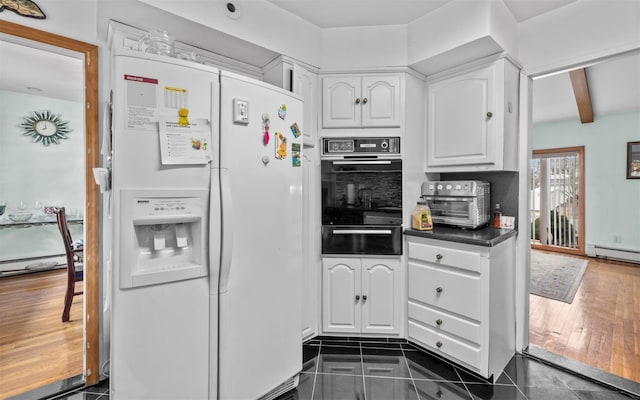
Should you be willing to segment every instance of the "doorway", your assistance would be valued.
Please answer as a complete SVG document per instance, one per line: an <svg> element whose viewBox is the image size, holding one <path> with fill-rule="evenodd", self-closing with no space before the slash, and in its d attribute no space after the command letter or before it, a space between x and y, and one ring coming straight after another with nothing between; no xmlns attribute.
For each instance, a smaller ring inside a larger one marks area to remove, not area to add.
<svg viewBox="0 0 640 400"><path fill-rule="evenodd" d="M637 392L639 354L632 344L637 337L637 326L626 321L635 321L633 310L625 305L633 303L634 288L640 281L640 270L630 263L585 257L585 253L592 255L591 246L615 241L619 229L634 226L630 217L637 210L636 203L626 200L634 197L619 189L628 186L624 179L624 164L616 149L621 148L637 134L637 123L629 122L634 133L626 135L626 119L637 122L638 96L632 96L638 81L637 51L610 56L607 60L594 60L586 65L593 97L601 102L595 109L596 121L592 124L579 122L577 113L570 119L553 114L547 120L531 118L535 129L530 129L530 148L546 149L532 152L525 168L529 168L524 194L529 194L528 247L537 251L543 250L556 257L565 257L586 263L586 269L572 301L566 302L529 294L533 263L527 263L526 290L526 322L528 353L621 389ZM534 87L532 112L562 109L561 98L556 99L540 93L551 87L561 88L565 70L547 72L533 78L536 83ZM601 213L600 203L612 205L617 218L611 218L612 213ZM605 89L617 92L613 98L606 97ZM571 91L571 83L567 76L565 87ZM606 86L597 84L606 77ZM576 101L569 92L569 100ZM554 193L545 198L544 193Z"/></svg>
<svg viewBox="0 0 640 400"><path fill-rule="evenodd" d="M584 205L584 146L576 147L539 150L533 150L531 165L531 173L530 200L531 245L532 249L548 250L552 251L584 255L584 228L585 224Z"/></svg>
<svg viewBox="0 0 640 400"><path fill-rule="evenodd" d="M6 21L0 21L0 40L24 44L30 47L54 49L58 52L82 59L84 67L84 77L78 77L84 81L84 186L84 197L85 201L83 214L84 218L84 263L85 267L84 284L84 300L82 316L84 328L83 335L83 377L86 385L93 385L99 382L99 278L99 196L98 189L93 180L92 169L99 165L98 136L98 50L97 46Z"/></svg>

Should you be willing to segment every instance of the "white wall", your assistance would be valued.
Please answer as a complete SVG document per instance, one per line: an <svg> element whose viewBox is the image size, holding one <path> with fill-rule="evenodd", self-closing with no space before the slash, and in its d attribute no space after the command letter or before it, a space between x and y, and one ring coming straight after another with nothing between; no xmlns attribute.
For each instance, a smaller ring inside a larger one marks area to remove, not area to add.
<svg viewBox="0 0 640 400"><path fill-rule="evenodd" d="M97 7L97 0L38 0L36 3L46 15L46 19L40 19L28 18L6 9L2 11L1 18L11 22L56 34L72 38L96 45Z"/></svg>
<svg viewBox="0 0 640 400"><path fill-rule="evenodd" d="M142 3L146 3L175 15L276 52L316 66L320 65L322 56L321 31L318 27L264 0L253 0L249 1L239 0L234 2L239 8L237 19L229 18L224 9L225 1L163 0L141 0ZM207 50L215 51L216 43L211 43Z"/></svg>
<svg viewBox="0 0 640 400"><path fill-rule="evenodd" d="M404 67L408 65L407 58L407 25L391 25L389 26L335 28L322 30L322 47L323 51L322 68L357 68L384 67Z"/></svg>
<svg viewBox="0 0 640 400"><path fill-rule="evenodd" d="M585 243L640 251L640 181L626 178L626 160L627 142L640 140L640 112L613 114L596 118L594 122L589 124L582 124L576 119L533 125L532 150L564 147L585 146ZM613 236L618 234L621 239L620 243L614 243Z"/></svg>
<svg viewBox="0 0 640 400"><path fill-rule="evenodd" d="M0 91L0 201L8 202L7 213L15 211L19 201L27 202L30 208L36 200L50 206L64 206L68 209L84 209L84 116L82 103L68 101L13 92ZM52 144L45 146L40 143L33 143L33 138L23 135L19 126L23 121L23 117L42 110L49 110L69 122L69 126L72 130L68 139L61 140L60 144Z"/></svg>
<svg viewBox="0 0 640 400"><path fill-rule="evenodd" d="M558 9L523 22L518 25L519 57L524 66L525 73L534 75L564 67L583 64L594 59L640 47L640 1L600 0L580 0Z"/></svg>

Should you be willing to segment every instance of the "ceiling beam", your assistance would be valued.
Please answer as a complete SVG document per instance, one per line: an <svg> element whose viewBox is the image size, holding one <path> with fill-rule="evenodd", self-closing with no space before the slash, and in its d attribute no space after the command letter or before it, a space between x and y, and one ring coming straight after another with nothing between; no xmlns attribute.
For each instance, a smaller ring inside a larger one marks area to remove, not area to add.
<svg viewBox="0 0 640 400"><path fill-rule="evenodd" d="M581 123L592 123L594 120L593 110L591 100L585 68L580 68L569 72L570 77L580 117Z"/></svg>

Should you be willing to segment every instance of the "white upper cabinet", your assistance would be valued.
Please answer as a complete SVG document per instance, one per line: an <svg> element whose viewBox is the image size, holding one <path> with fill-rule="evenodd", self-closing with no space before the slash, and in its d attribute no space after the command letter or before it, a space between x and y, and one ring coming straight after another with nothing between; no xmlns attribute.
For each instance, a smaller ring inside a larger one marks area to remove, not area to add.
<svg viewBox="0 0 640 400"><path fill-rule="evenodd" d="M485 170L517 170L518 89L519 77L518 69L506 59L500 59L490 64L466 72L427 82L427 127L426 172L480 171Z"/></svg>
<svg viewBox="0 0 640 400"><path fill-rule="evenodd" d="M311 66L298 64L294 60L284 56L275 59L264 68L262 79L266 82L293 92L302 97L304 101L303 114L303 119L301 123L303 142L304 146L315 146L317 137L320 90L319 79L317 69Z"/></svg>
<svg viewBox="0 0 640 400"><path fill-rule="evenodd" d="M317 133L319 85L318 74L310 71L297 64L293 64L293 80L292 84L293 92L299 95L304 99L303 120L303 143L306 145L315 145L316 141Z"/></svg>
<svg viewBox="0 0 640 400"><path fill-rule="evenodd" d="M350 75L326 76L322 78L322 128L356 128L401 127L401 80L399 74L390 74L388 75Z"/></svg>

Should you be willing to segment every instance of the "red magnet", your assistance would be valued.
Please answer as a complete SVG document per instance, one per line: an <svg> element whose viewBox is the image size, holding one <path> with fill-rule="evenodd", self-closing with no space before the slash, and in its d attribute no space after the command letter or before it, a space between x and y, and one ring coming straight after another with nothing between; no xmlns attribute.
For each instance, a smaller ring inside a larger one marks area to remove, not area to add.
<svg viewBox="0 0 640 400"><path fill-rule="evenodd" d="M265 146L268 145L269 141L269 126L270 122L269 115L268 113L264 113L263 115L262 113L262 121L263 121L262 125L264 134L263 138L263 142Z"/></svg>

